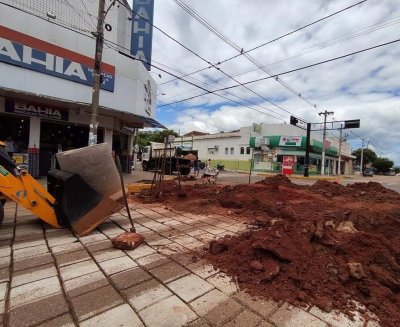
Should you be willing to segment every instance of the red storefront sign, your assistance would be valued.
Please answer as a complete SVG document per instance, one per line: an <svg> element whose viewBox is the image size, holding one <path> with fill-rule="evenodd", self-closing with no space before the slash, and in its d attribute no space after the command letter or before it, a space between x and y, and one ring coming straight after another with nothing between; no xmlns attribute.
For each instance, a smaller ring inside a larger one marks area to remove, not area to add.
<svg viewBox="0 0 400 327"><path fill-rule="evenodd" d="M291 175L295 172L294 171L295 156L283 156L282 173L284 175Z"/></svg>

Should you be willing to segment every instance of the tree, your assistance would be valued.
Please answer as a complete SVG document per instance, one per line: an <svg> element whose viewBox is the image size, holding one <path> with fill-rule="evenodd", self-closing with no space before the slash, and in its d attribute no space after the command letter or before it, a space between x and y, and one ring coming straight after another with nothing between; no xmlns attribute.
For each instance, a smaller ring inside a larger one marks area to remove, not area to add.
<svg viewBox="0 0 400 327"><path fill-rule="evenodd" d="M377 156L375 152L369 149L364 149L363 152L363 165L370 163L373 163L377 158ZM352 152L352 155L356 156L356 162L359 166L361 163L361 148L358 149Z"/></svg>
<svg viewBox="0 0 400 327"><path fill-rule="evenodd" d="M389 171L389 169L393 167L394 164L395 163L387 158L383 158L382 157L375 159L375 161L373 163L374 169L375 167L378 171L383 173Z"/></svg>
<svg viewBox="0 0 400 327"><path fill-rule="evenodd" d="M167 130L155 131L143 131L139 133L139 135L138 144L141 149L151 144L149 143L151 142L157 142L162 143L164 142L164 138L168 136L169 135L179 136L179 134L172 130L171 130L165 129Z"/></svg>

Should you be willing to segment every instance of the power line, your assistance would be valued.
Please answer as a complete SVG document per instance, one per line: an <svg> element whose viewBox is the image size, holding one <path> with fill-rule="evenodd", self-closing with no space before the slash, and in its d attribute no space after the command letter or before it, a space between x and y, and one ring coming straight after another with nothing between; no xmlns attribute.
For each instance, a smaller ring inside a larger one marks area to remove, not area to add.
<svg viewBox="0 0 400 327"><path fill-rule="evenodd" d="M181 0L172 0L178 2L184 6L180 6L204 26L210 30L214 34L236 50L240 52L240 55L242 55L250 61L260 69L270 76L274 75L271 71L264 67L248 54L244 53L243 49L236 45L224 35L224 34L214 27L193 8L188 5ZM279 79L275 80L288 90L316 109L318 107L314 104L313 104L308 100L299 92L292 87L284 81ZM361 4L367 0L362 1L357 3L347 8L343 9L344 10L350 9L352 7Z"/></svg>
<svg viewBox="0 0 400 327"><path fill-rule="evenodd" d="M330 14L296 29L284 34L269 41L263 43L257 46L245 51L237 45L233 45L235 49L241 53L230 57L224 60L218 62L216 65L219 65L243 55L260 48L284 38L288 36L296 33L329 18L330 18L340 13L359 5L368 0L364 0L357 3ZM209 23L204 19L192 8L182 1L176 0L172 0L177 4L184 10L190 13L190 15L198 17L200 23L212 32L212 33L222 35L220 34L224 34L218 30ZM187 74L181 77L186 77L211 68L211 66L208 66ZM232 45L228 38L224 35L222 38L227 44ZM174 80L172 80L159 84L162 85L170 82Z"/></svg>
<svg viewBox="0 0 400 327"><path fill-rule="evenodd" d="M312 64L293 69L283 72L275 74L275 75L257 79L241 83L245 85L249 84L254 83L265 80L274 78L278 78L280 75L284 75L292 73L298 71L306 69L341 59L360 53L378 48L384 46L392 44L400 41L400 38L392 41L380 44L379 45L367 48L347 54ZM172 103L162 105L162 106L171 105L177 103L183 102L189 100L205 95L206 93L185 99L180 100ZM234 85L227 87L221 88L214 90L214 92L223 91L235 88L240 85Z"/></svg>
<svg viewBox="0 0 400 327"><path fill-rule="evenodd" d="M246 89L264 100L268 102L272 105L290 114L292 113L278 105L272 101L244 85L239 81L222 70L191 49L180 42L158 27L156 26L151 22L143 17L139 14L132 10L132 13L139 16L139 17L159 31L164 35L178 44L197 57L203 61L207 63L218 70L226 76L233 80L241 86L245 87ZM117 0L120 4L126 7L125 3L124 5L120 0Z"/></svg>

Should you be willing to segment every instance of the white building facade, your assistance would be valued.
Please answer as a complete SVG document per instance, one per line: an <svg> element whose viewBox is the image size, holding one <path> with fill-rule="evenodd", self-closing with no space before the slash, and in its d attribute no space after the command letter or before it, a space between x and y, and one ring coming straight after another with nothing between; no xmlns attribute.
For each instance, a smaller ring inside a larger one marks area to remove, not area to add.
<svg viewBox="0 0 400 327"><path fill-rule="evenodd" d="M197 136L176 137L174 145L198 150L199 159L203 161L211 159L212 165L223 164L227 169L248 171L251 165L254 171L280 173L282 170L283 156L290 156L294 157L294 173L300 174L304 173L306 141L306 131L294 126L286 124L267 124L263 125L254 125L241 128L237 131ZM327 137L325 143L325 174L337 174L339 167L339 138ZM320 174L322 163L322 134L312 132L310 140L311 150L310 154L309 169L310 174ZM342 140L340 148L340 166L341 174L353 174L353 161L355 157L351 155L351 149L348 143Z"/></svg>
<svg viewBox="0 0 400 327"><path fill-rule="evenodd" d="M30 173L35 177L45 174L50 167L55 152L87 146L91 111L95 38L92 33L96 30L97 23L98 1L30 1L6 0L0 7L0 140L12 139L15 146L15 153L18 163L27 163ZM139 128L148 127L164 127L155 120L156 83L142 63L122 55L118 51L129 53L131 38L131 11L121 5L113 5L109 10L105 18L104 46L101 69L102 75L98 121L98 143L105 142L110 145L110 150L120 155L124 170L128 172L131 166L135 130Z"/></svg>

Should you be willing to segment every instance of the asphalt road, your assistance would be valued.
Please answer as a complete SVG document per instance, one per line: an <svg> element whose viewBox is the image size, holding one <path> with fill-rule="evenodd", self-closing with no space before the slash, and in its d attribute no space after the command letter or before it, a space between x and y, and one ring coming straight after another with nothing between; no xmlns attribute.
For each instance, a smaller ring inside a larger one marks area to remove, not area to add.
<svg viewBox="0 0 400 327"><path fill-rule="evenodd" d="M359 176L342 177L340 181L341 185L346 185L350 183L361 182L367 182L372 181L380 183L385 187L396 191L400 193L400 176L384 176L376 175L372 177L364 177L357 175ZM225 184L241 184L249 182L249 174L247 173L231 171L220 171L218 178L218 183ZM129 175L125 175L124 179L126 183L144 180L153 180L154 172L144 172L139 164L138 167ZM291 178L292 182L302 185L311 185L317 181L318 177L310 177L308 180L301 176L296 176ZM254 173L250 176L251 183L264 179L267 176ZM201 170L200 176L205 171ZM328 177L334 177L333 175Z"/></svg>

